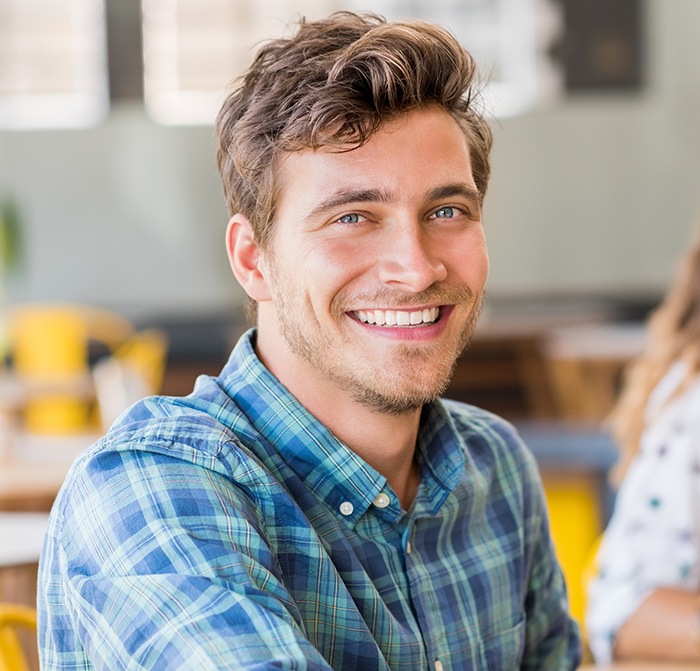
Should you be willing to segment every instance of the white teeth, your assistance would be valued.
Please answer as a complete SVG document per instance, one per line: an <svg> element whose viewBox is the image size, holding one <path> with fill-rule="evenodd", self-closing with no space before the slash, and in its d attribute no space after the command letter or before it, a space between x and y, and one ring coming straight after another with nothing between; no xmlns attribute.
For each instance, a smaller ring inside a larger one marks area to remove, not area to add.
<svg viewBox="0 0 700 671"><path fill-rule="evenodd" d="M423 324L430 324L436 321L439 316L439 308L425 308L427 309L413 311L399 310L359 310L354 313L359 321L369 324L375 324L381 326L415 326Z"/></svg>

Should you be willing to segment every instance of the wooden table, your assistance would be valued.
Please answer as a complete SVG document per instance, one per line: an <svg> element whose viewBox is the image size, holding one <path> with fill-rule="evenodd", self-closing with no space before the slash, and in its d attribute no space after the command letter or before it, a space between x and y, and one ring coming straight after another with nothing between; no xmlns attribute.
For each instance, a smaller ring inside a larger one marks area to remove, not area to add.
<svg viewBox="0 0 700 671"><path fill-rule="evenodd" d="M35 607L38 565L48 519L48 513L75 457L96 439L91 433L66 436L51 436L20 434L5 425L0 432L0 600ZM28 656L31 671L39 669L35 637L22 636Z"/></svg>
<svg viewBox="0 0 700 671"><path fill-rule="evenodd" d="M525 301L522 306L487 306L478 324L470 347L459 360L447 393L448 397L470 402L493 411L509 419L546 419L566 417L572 419L599 419L609 411L617 378L626 363L642 351L644 344L644 323L622 321L611 308L602 305L549 307L545 304L531 305Z"/></svg>
<svg viewBox="0 0 700 671"><path fill-rule="evenodd" d="M36 605L38 562L43 544L49 514L43 513L11 512L0 512L0 590L0 601L21 604L32 607ZM20 631L19 634L26 652L30 670L39 669L38 657L36 647L36 637L28 631Z"/></svg>
<svg viewBox="0 0 700 671"><path fill-rule="evenodd" d="M36 588L37 568L48 519L48 513L0 512L0 537L3 541L0 545L0 600L33 606L36 598Z"/></svg>
<svg viewBox="0 0 700 671"><path fill-rule="evenodd" d="M91 433L62 436L32 435L19 432L8 421L0 421L0 600L35 607L38 565L48 519L48 513L72 463L78 454L88 447L97 437ZM21 635L31 671L38 671L39 667L35 636L22 631ZM8 420L12 415L5 414L3 419Z"/></svg>
<svg viewBox="0 0 700 671"><path fill-rule="evenodd" d="M542 353L548 369L553 395L556 400L556 410L559 417L580 420L601 420L607 416L616 402L623 379L623 371L628 363L643 353L647 344L647 329L644 323L620 322L566 326L550 329L545 335L542 342Z"/></svg>
<svg viewBox="0 0 700 671"><path fill-rule="evenodd" d="M27 511L48 512L61 486L72 463L78 454L90 446L97 436L91 434L80 434L65 436L50 436L22 434L14 436L11 444L5 446L0 462L0 511Z"/></svg>
<svg viewBox="0 0 700 671"><path fill-rule="evenodd" d="M44 513L22 512L0 512L0 537L3 541L0 545L0 567L16 566L26 564L34 563L38 560L48 520L48 514Z"/></svg>

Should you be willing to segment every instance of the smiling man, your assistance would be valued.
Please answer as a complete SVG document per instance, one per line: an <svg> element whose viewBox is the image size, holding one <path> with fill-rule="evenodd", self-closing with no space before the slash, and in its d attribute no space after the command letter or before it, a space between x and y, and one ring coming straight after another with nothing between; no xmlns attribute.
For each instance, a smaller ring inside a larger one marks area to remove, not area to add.
<svg viewBox="0 0 700 671"><path fill-rule="evenodd" d="M202 377L188 398L149 398L133 407L76 463L54 507L40 572L39 635L43 669L304 669L325 671L575 669L579 661L579 637L568 612L563 580L553 552L537 466L510 425L483 410L442 399L456 361L474 331L489 270L481 211L489 174L490 131L475 106L475 64L447 31L427 23L386 23L379 17L340 13L322 21L303 23L291 38L268 43L223 106L218 119L219 163L231 216L225 239L233 273L250 298L254 327L239 341L219 378Z"/></svg>

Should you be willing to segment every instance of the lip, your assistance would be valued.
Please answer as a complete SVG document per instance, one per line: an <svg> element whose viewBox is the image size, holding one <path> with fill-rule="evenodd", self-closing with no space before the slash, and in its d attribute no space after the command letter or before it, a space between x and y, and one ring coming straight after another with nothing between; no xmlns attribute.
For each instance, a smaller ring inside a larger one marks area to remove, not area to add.
<svg viewBox="0 0 700 671"><path fill-rule="evenodd" d="M438 320L432 324L425 326L410 325L406 326L397 325L383 326L363 322L356 318L353 313L358 311L345 312L351 322L368 332L390 339L415 342L432 340L440 335L446 328L451 314L455 305L443 305L439 307L440 311ZM418 307L402 308L403 311L417 311L424 308ZM398 308L391 308L395 310L401 310Z"/></svg>

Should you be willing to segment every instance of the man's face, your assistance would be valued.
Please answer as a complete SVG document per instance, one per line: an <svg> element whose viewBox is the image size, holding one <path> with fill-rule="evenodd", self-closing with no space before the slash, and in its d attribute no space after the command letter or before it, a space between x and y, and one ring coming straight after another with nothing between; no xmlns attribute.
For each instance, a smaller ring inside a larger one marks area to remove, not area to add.
<svg viewBox="0 0 700 671"><path fill-rule="evenodd" d="M286 156L277 172L281 186L274 231L268 248L261 252L261 266L271 299L260 303L258 350L263 361L298 398L348 398L382 413L398 414L414 410L444 392L457 359L473 332L489 270L479 200L473 178L467 142L454 119L442 110L431 108L414 111L376 133L364 146L341 153L330 149L306 150Z"/></svg>

